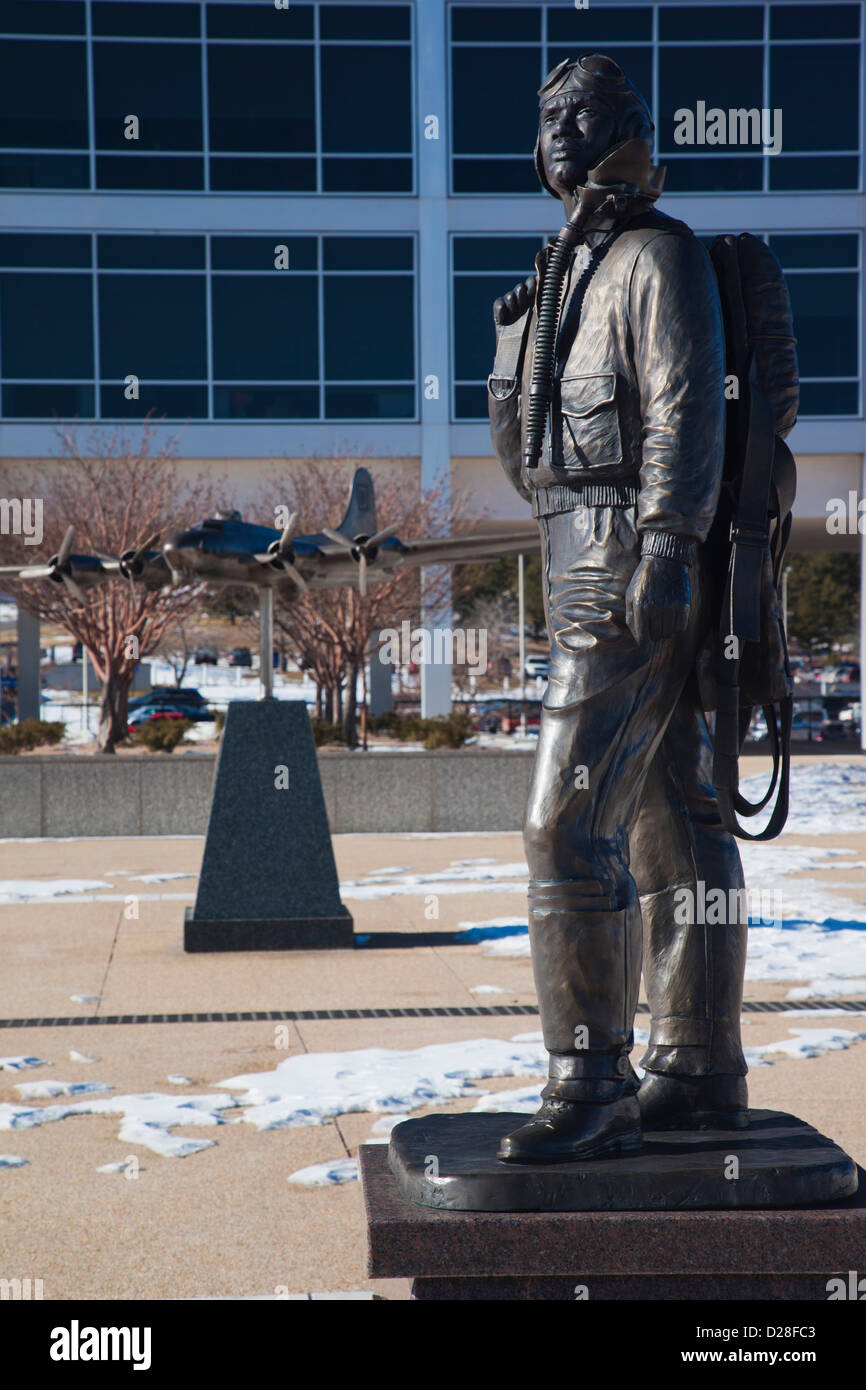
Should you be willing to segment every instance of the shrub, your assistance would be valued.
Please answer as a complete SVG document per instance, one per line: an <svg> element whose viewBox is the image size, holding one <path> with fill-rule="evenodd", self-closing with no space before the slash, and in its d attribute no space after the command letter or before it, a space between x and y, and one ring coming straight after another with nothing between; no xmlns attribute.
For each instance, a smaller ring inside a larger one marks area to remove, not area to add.
<svg viewBox="0 0 866 1390"><path fill-rule="evenodd" d="M17 723L3 726L0 730L0 754L16 754L22 751L28 751L40 746L58 744L63 738L66 725L58 721L45 721L33 718L28 718Z"/></svg>
<svg viewBox="0 0 866 1390"><path fill-rule="evenodd" d="M145 746L149 751L171 753L192 726L190 721L166 718L160 718L146 723L137 732L135 736L137 741Z"/></svg>
<svg viewBox="0 0 866 1390"><path fill-rule="evenodd" d="M421 741L424 747L428 749L461 747L472 734L472 719L466 712L453 712L446 716L423 718L418 715L401 716L392 710L370 720L369 726L372 732L383 733L390 737L404 741Z"/></svg>
<svg viewBox="0 0 866 1390"><path fill-rule="evenodd" d="M315 716L311 716L311 723L315 746L318 747L330 744L344 744L343 732L341 725L332 723Z"/></svg>

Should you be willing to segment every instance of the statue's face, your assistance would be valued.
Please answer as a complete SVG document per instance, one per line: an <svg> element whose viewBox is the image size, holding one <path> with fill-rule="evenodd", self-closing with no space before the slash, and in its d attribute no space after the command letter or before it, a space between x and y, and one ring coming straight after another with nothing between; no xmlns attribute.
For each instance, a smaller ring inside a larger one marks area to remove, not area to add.
<svg viewBox="0 0 866 1390"><path fill-rule="evenodd" d="M616 125L614 116L600 101L589 94L571 93L552 100L541 109L539 128L540 149L548 184L561 198L568 199L577 186L585 184L588 171L594 167L615 141Z"/></svg>

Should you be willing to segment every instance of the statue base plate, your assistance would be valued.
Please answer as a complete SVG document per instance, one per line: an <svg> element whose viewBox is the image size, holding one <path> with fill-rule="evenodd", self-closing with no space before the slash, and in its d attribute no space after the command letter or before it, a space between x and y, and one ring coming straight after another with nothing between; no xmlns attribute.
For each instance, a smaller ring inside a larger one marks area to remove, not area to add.
<svg viewBox="0 0 866 1390"><path fill-rule="evenodd" d="M388 1160L402 1195L413 1203L442 1210L490 1212L573 1212L664 1211L795 1208L841 1201L858 1192L856 1164L834 1143L794 1115L766 1110L751 1110L748 1129L732 1131L669 1131L644 1133L644 1148L636 1153L577 1162L530 1165L503 1162L495 1156L501 1138L527 1122L528 1115L508 1112L435 1115L405 1121L392 1130Z"/></svg>

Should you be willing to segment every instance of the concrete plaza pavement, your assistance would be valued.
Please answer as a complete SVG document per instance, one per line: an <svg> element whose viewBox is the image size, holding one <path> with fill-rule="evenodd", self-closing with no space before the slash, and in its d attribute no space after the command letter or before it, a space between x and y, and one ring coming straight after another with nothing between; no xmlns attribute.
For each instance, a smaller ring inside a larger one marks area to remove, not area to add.
<svg viewBox="0 0 866 1390"><path fill-rule="evenodd" d="M350 1155L371 1136L375 1114L354 1112L320 1125L261 1132L242 1122L172 1130L172 1134L218 1139L217 1145L184 1158L168 1158L118 1138L119 1117L91 1115L0 1133L0 1152L24 1157L27 1166L0 1170L0 1277L42 1279L45 1299L160 1299L374 1291L389 1298L408 1298L407 1280L373 1284L365 1278L363 1216L358 1182L309 1190L286 1183L291 1172ZM466 890L438 894L438 919L429 915L434 884L382 897L346 897L358 933L400 932L400 944L349 951L185 956L182 946L182 912L194 893L204 840L188 838L0 842L0 880L108 882L42 902L10 902L0 907L0 1019L40 1019L172 1013L486 1007L535 1004L530 960L485 955L488 944L429 944L429 932L453 932L466 922L525 916L523 882L482 893ZM31 1055L52 1065L0 1074L0 1103L22 1104L16 1085L48 1079L109 1082L115 1095L171 1091L171 1074L189 1077L191 1094L216 1093L221 1078L269 1069L291 1054L383 1047L405 1049L483 1037L507 1039L539 1029L537 1015L302 1019L290 1021L165 1022L0 1028L0 1057ZM866 1044L807 1060L778 1057L749 1076L752 1105L796 1111L866 1165ZM519 834L473 836L338 836L334 843L341 883L358 882L384 869L436 875L470 859L513 865L524 858ZM838 1026L866 1034L866 1014L832 1018L750 1011L744 1015L744 1043L756 1047L787 1038L789 1028ZM748 983L747 1001L782 1001L797 980ZM845 893L866 904L866 869L845 868ZM139 1164L136 1180L95 1170L135 1154ZM866 858L866 835L841 835L833 842ZM530 1085L529 1077L481 1081L479 1091ZM431 1111L472 1109L474 1098L428 1106ZM70 1049L99 1059L97 1063L70 1060ZM495 986L501 993L472 993L479 986ZM832 872L810 875L832 886Z"/></svg>

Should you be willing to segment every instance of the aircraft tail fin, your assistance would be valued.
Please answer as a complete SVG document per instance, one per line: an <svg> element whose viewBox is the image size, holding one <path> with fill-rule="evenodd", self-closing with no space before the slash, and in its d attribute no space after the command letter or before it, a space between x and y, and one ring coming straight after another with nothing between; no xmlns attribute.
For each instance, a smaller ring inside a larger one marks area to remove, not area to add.
<svg viewBox="0 0 866 1390"><path fill-rule="evenodd" d="M370 536L375 535L377 531L376 508L373 481L370 474L366 468L360 467L355 472L346 513L338 529L341 533L353 539L359 535Z"/></svg>

